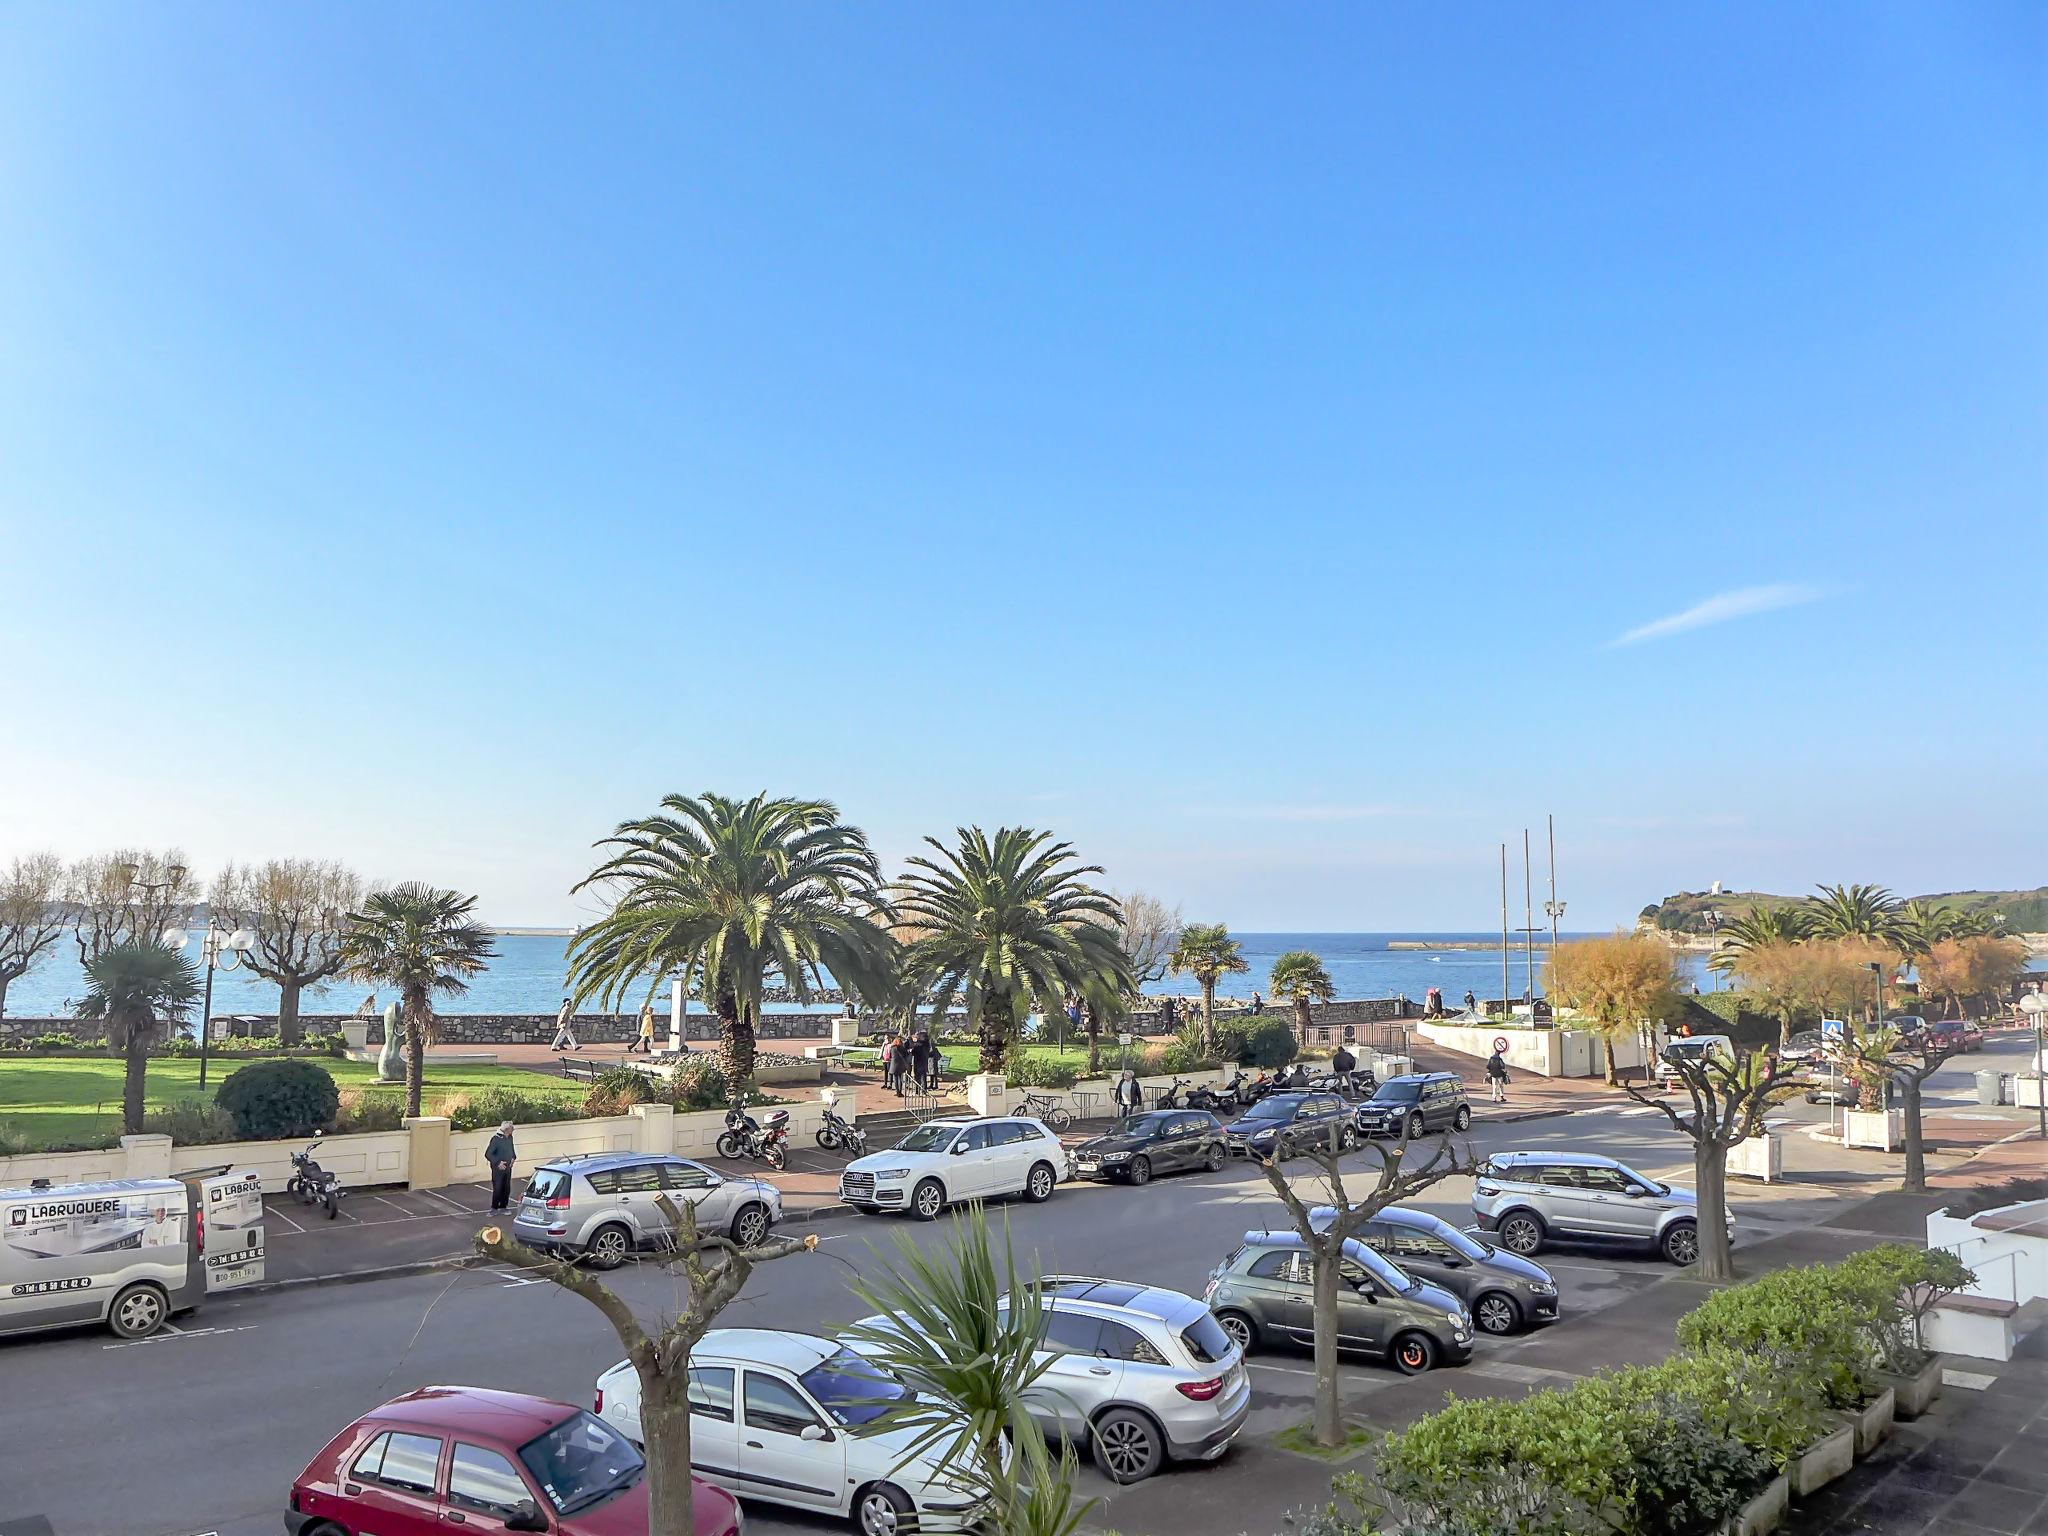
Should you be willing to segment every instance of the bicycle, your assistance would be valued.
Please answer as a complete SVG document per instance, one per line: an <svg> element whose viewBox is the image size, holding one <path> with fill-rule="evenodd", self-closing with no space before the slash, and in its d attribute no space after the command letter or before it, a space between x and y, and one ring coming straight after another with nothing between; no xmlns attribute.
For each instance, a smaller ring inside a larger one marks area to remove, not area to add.
<svg viewBox="0 0 2048 1536"><path fill-rule="evenodd" d="M1043 1121L1056 1131L1064 1131L1072 1122L1072 1115L1062 1102L1048 1095L1026 1092L1022 1101L1022 1112Z"/></svg>

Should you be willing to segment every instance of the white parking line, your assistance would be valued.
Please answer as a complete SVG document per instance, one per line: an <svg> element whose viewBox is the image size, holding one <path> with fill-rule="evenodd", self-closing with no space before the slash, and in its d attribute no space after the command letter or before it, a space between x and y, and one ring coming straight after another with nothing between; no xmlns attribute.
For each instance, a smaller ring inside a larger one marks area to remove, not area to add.
<svg viewBox="0 0 2048 1536"><path fill-rule="evenodd" d="M417 1213L387 1198L380 1195L371 1194L366 1197L397 1211L407 1218L415 1217Z"/></svg>
<svg viewBox="0 0 2048 1536"><path fill-rule="evenodd" d="M435 1200L460 1214L467 1215L483 1214L481 1211L465 1206L432 1190L423 1189L414 1191L412 1193Z"/></svg>
<svg viewBox="0 0 2048 1536"><path fill-rule="evenodd" d="M238 1327L179 1329L166 1323L155 1334L142 1338L122 1341L102 1345L103 1350L119 1349L166 1342L172 1339L185 1339L224 1335L253 1330L260 1325L243 1325Z"/></svg>
<svg viewBox="0 0 2048 1536"><path fill-rule="evenodd" d="M266 1219L274 1218L283 1222L295 1232L304 1233L307 1229L288 1216L281 1207L271 1206L266 1208Z"/></svg>

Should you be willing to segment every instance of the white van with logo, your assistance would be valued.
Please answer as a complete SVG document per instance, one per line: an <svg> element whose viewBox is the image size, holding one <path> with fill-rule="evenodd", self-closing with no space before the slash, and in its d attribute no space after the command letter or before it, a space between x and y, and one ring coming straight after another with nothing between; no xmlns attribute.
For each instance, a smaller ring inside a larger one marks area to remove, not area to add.
<svg viewBox="0 0 2048 1536"><path fill-rule="evenodd" d="M124 1339L154 1333L173 1313L196 1308L209 1291L235 1288L263 1278L263 1241L260 1185L255 1174L217 1170L175 1178L0 1189L0 1335L103 1322Z"/></svg>

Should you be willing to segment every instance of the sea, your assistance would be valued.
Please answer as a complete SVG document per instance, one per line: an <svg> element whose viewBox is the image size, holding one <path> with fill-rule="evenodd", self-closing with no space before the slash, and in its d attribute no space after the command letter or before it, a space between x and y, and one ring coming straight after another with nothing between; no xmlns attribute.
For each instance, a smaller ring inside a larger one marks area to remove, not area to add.
<svg viewBox="0 0 2048 1536"><path fill-rule="evenodd" d="M1225 978L1217 991L1224 997L1269 996L1272 963L1287 950L1308 949L1320 956L1341 999L1407 997L1420 1003L1430 987L1441 987L1447 1005L1457 1008L1468 989L1483 999L1501 995L1502 968L1498 934L1393 932L1313 933L1237 932L1249 970ZM499 934L496 959L459 996L437 999L437 1010L445 1014L552 1014L564 994L566 938L560 934ZM11 984L4 1003L11 1017L61 1017L71 1015L86 989L75 948L67 935L29 974ZM275 1014L278 1004L278 987L244 972L219 971L214 981L213 1014ZM352 1013L371 990L359 982L327 982L302 993L302 1013ZM1522 996L1528 974L1527 956L1518 939L1509 959L1509 995ZM1189 977L1167 977L1146 986L1148 994L1194 996L1198 990ZM1711 986L1699 955L1682 957L1703 990ZM1534 990L1541 995L1545 938L1538 938ZM1490 942L1491 948L1473 949L1455 946ZM196 941L187 952L197 960Z"/></svg>

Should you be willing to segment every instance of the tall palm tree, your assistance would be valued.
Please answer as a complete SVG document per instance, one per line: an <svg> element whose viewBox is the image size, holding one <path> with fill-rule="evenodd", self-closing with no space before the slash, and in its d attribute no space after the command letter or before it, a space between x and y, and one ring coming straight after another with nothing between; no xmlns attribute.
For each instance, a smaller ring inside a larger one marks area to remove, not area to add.
<svg viewBox="0 0 2048 1536"><path fill-rule="evenodd" d="M1894 944L1901 938L1901 905L1887 888L1869 884L1818 886L1818 895L1807 898L1806 911L1809 935L1821 938L1868 938Z"/></svg>
<svg viewBox="0 0 2048 1536"><path fill-rule="evenodd" d="M1939 942L1994 935L2000 931L2003 919L1999 914L1931 904L1915 897L1898 910L1899 936L1902 948L1910 955L1925 955Z"/></svg>
<svg viewBox="0 0 2048 1536"><path fill-rule="evenodd" d="M386 890L374 891L360 911L347 916L343 944L344 968L353 978L394 988L399 993L401 1023L406 1035L408 1116L421 1115L425 1050L434 1037L436 1019L432 999L436 993L453 996L466 991L468 978L484 971L496 952L491 931L471 918L477 898L418 882L405 882Z"/></svg>
<svg viewBox="0 0 2048 1536"><path fill-rule="evenodd" d="M1270 978L1270 985L1274 996L1288 998L1294 1005L1297 1037L1305 1044L1311 1019L1310 1003L1333 1001L1337 991L1318 955L1308 950L1291 950L1275 959Z"/></svg>
<svg viewBox="0 0 2048 1536"><path fill-rule="evenodd" d="M90 988L75 1010L78 1018L104 1020L108 1044L124 1052L123 1133L140 1134L144 1112L147 1051L161 1032L201 995L199 970L179 952L147 939L126 941L88 960L83 968Z"/></svg>
<svg viewBox="0 0 2048 1536"><path fill-rule="evenodd" d="M613 851L576 889L599 885L617 894L611 912L582 931L570 950L571 984L576 1002L597 996L608 1008L643 979L651 991L672 971L698 976L720 1029L721 1065L729 1095L742 1096L753 1075L756 1032L768 976L776 976L802 1004L830 984L872 1005L899 996L895 945L886 929L879 867L862 831L843 822L830 802L757 794L744 801L709 793L664 796L660 814L623 823L599 847Z"/></svg>
<svg viewBox="0 0 2048 1536"><path fill-rule="evenodd" d="M1076 864L1071 845L1029 828L1000 828L991 840L979 827L957 829L958 847L949 849L932 837L925 840L940 857L915 856L896 890L895 913L912 937L904 956L905 972L916 986L928 988L940 1017L958 996L978 1033L981 1071L1000 1071L1009 1041L1032 1012L1050 1018L1069 992L1088 997L1106 975L1120 988L1129 988L1129 962L1116 935L1118 908L1112 898L1083 881L1100 869Z"/></svg>
<svg viewBox="0 0 2048 1536"><path fill-rule="evenodd" d="M1201 987L1203 1002L1203 1032L1205 1048L1213 1046L1215 1036L1213 1012L1215 988L1223 975L1246 972L1249 968L1242 955L1240 945L1228 935L1226 924L1195 924L1184 926L1167 963L1171 974L1191 974Z"/></svg>
<svg viewBox="0 0 2048 1536"><path fill-rule="evenodd" d="M1708 961L1709 968L1725 974L1736 969L1745 955L1776 945L1798 943L1808 934L1807 916L1799 907L1757 905L1720 932L1720 943Z"/></svg>

